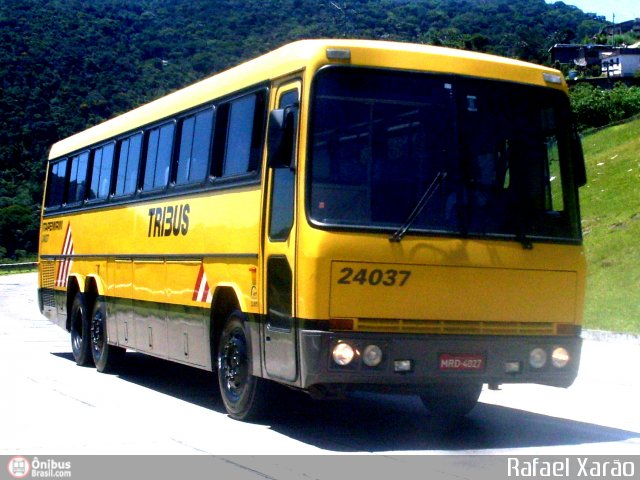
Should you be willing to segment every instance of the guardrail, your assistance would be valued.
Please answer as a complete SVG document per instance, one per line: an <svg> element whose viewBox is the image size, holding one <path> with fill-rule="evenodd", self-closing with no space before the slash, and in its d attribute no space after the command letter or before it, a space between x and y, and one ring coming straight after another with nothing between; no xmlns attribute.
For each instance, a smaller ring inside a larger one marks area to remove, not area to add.
<svg viewBox="0 0 640 480"><path fill-rule="evenodd" d="M39 262L24 262L22 263L18 263L0 264L0 273L6 273L20 271L29 271L37 268Z"/></svg>

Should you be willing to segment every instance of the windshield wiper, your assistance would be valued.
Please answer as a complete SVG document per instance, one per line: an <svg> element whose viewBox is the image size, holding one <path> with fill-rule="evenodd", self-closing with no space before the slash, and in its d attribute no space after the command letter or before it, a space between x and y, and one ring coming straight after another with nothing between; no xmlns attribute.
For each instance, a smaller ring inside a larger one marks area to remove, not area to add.
<svg viewBox="0 0 640 480"><path fill-rule="evenodd" d="M533 244L526 234L526 229L525 218L527 217L526 213L526 209L520 207L519 211L523 218L518 219L517 225L516 223L517 229L515 239L521 244L523 249L528 250L533 250Z"/></svg>
<svg viewBox="0 0 640 480"><path fill-rule="evenodd" d="M448 173L439 171L416 205L404 224L388 238L390 242L400 242L410 228L429 202L433 195L443 182Z"/></svg>

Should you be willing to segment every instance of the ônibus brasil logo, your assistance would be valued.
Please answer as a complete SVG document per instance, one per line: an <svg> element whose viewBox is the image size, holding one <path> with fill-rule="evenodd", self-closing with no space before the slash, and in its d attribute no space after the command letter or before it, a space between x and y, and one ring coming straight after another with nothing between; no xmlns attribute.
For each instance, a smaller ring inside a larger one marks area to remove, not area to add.
<svg viewBox="0 0 640 480"><path fill-rule="evenodd" d="M19 457L14 457L9 460L8 467L9 474L13 477L19 479L24 478L30 473L31 467L28 459L17 456Z"/></svg>

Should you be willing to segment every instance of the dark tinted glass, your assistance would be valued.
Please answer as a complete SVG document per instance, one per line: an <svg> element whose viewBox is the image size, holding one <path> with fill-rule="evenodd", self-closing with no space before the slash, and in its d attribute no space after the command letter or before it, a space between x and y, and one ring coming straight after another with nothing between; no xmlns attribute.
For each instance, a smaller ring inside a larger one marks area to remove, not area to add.
<svg viewBox="0 0 640 480"><path fill-rule="evenodd" d="M93 162L92 177L89 196L90 199L105 199L109 194L112 167L114 154L115 144L111 143L95 150Z"/></svg>
<svg viewBox="0 0 640 480"><path fill-rule="evenodd" d="M493 81L445 76L350 68L334 68L321 71L314 82L310 163L311 168L309 209L312 220L321 225L395 230L403 225L429 189L430 196L410 230L455 235L525 236L578 239L580 235L575 188L566 172L570 163L570 126L568 100L562 93L546 89Z"/></svg>
<svg viewBox="0 0 640 480"><path fill-rule="evenodd" d="M285 257L270 257L267 262L268 280L268 293L269 325L275 328L290 329L290 318L292 314L292 272L287 260Z"/></svg>
<svg viewBox="0 0 640 480"><path fill-rule="evenodd" d="M89 157L89 152L87 151L71 158L71 168L70 172L67 196L67 203L76 203L84 201L87 173L87 169Z"/></svg>
<svg viewBox="0 0 640 480"><path fill-rule="evenodd" d="M245 173L249 170L253 133L254 119L256 103L256 94L239 99L231 103L230 108L228 124L226 148L223 170L223 176L230 176Z"/></svg>
<svg viewBox="0 0 640 480"><path fill-rule="evenodd" d="M192 116L188 117L183 120L182 127L176 184L186 184L200 182L206 178L210 154L212 138L213 114L213 109L209 109Z"/></svg>
<svg viewBox="0 0 640 480"><path fill-rule="evenodd" d="M67 159L64 159L51 165L51 168L48 181L48 190L46 206L48 207L61 206L64 200L64 192L67 163Z"/></svg>
<svg viewBox="0 0 640 480"><path fill-rule="evenodd" d="M118 159L118 170L115 193L118 196L131 194L135 192L137 187L138 171L142 142L142 134L138 133L121 141L120 147L120 151Z"/></svg>
<svg viewBox="0 0 640 480"><path fill-rule="evenodd" d="M269 236L271 240L286 240L289 236L294 220L295 171L289 168L278 168L273 170L273 175L271 201L271 213L269 231ZM298 89L286 92L281 96L280 101L279 108L283 108L298 103ZM296 145L295 140L291 145L295 149ZM294 131L294 135L298 132Z"/></svg>
<svg viewBox="0 0 640 480"><path fill-rule="evenodd" d="M153 129L148 134L148 139L144 179L143 190L151 190L165 187L168 183L170 171L171 158L175 125L172 122Z"/></svg>

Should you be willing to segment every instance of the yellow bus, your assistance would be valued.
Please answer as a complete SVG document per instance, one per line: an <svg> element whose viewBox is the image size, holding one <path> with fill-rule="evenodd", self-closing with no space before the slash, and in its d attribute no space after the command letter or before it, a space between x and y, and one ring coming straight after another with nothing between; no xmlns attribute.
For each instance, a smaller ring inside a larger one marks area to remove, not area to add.
<svg viewBox="0 0 640 480"><path fill-rule="evenodd" d="M505 383L530 383L568 387L578 374L585 271L577 189L586 182L581 146L573 127L565 80L557 70L489 55L414 44L348 40L304 40L280 48L56 143L50 152L40 234L39 297L42 314L70 332L73 355L79 365L95 364L99 371L114 371L128 349L215 372L226 410L234 419L254 419L269 408L275 382L319 397L341 397L356 389L418 395L434 415L461 416L473 409L485 384L491 389Z"/></svg>

